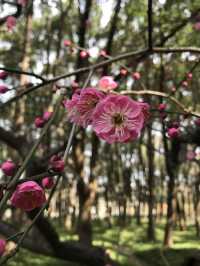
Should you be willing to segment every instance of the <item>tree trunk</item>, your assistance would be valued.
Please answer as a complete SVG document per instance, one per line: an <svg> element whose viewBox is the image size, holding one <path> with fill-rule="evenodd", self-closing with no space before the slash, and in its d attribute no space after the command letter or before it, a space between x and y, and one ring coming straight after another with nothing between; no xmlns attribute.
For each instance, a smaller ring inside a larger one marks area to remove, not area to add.
<svg viewBox="0 0 200 266"><path fill-rule="evenodd" d="M151 127L147 129L148 135L148 142L147 149L148 159L148 187L149 191L148 198L148 221L147 236L148 240L153 241L155 240L155 230L154 219L155 221L154 212L155 197L154 194L154 156L152 139L152 137L153 139Z"/></svg>

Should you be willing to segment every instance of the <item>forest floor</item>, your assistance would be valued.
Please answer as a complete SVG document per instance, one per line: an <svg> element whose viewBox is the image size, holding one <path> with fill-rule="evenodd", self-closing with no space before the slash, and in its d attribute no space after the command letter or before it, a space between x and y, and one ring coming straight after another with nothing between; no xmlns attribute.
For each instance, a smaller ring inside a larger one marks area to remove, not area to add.
<svg viewBox="0 0 200 266"><path fill-rule="evenodd" d="M93 226L94 230L94 240L93 244L105 247L114 259L120 262L124 266L182 266L185 260L190 256L196 254L200 254L200 239L195 236L195 227L191 225L184 231L180 231L178 227L174 231L174 244L172 249L162 250L162 246L164 231L164 224L160 223L156 224L156 242L151 242L147 241L146 236L147 223L143 223L139 226L134 223L124 226L113 225L109 230L105 222L96 221ZM8 263L8 266L23 266L27 265L34 266L75 266L65 262L47 257L38 255L22 250L21 250L19 254ZM64 228L59 230L61 234L62 240L73 239L77 239L77 235L72 232L68 232Z"/></svg>

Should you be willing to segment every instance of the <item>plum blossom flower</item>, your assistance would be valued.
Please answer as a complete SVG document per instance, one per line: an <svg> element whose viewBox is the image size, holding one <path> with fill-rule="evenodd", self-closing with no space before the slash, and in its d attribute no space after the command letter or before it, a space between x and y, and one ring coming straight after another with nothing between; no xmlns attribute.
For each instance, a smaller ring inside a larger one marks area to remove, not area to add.
<svg viewBox="0 0 200 266"><path fill-rule="evenodd" d="M144 102L138 102L138 103L142 109L143 114L144 118L144 123L143 127L149 119L150 115L149 108L150 110L150 108L149 104L148 104Z"/></svg>
<svg viewBox="0 0 200 266"><path fill-rule="evenodd" d="M127 96L115 95L109 95L103 100L98 103L94 112L93 117L92 125L95 132L97 136L111 144L115 142L125 142L137 139L144 125L145 119L144 112L143 114L144 109L144 105L131 99L131 98Z"/></svg>
<svg viewBox="0 0 200 266"><path fill-rule="evenodd" d="M5 93L9 90L8 87L4 85L0 85L0 94L4 94Z"/></svg>
<svg viewBox="0 0 200 266"><path fill-rule="evenodd" d="M5 175L9 176L13 176L15 172L16 168L16 164L10 160L6 160L8 161L3 162L1 166L1 169Z"/></svg>
<svg viewBox="0 0 200 266"><path fill-rule="evenodd" d="M177 138L180 134L180 129L179 128L171 127L170 129L169 127L167 131L169 138L174 139L172 138Z"/></svg>
<svg viewBox="0 0 200 266"><path fill-rule="evenodd" d="M14 30L13 29L16 25L16 21L17 21L15 17L13 16L8 16L6 20L6 25L8 30L10 31Z"/></svg>
<svg viewBox="0 0 200 266"><path fill-rule="evenodd" d="M42 180L42 184L43 188L50 189L54 186L54 181L52 177L44 177Z"/></svg>
<svg viewBox="0 0 200 266"><path fill-rule="evenodd" d="M0 257L4 254L6 246L6 241L4 239L0 239Z"/></svg>
<svg viewBox="0 0 200 266"><path fill-rule="evenodd" d="M11 200L11 204L15 207L19 208L25 211L30 211L34 209L42 206L46 201L46 199L44 191L36 182L32 181L28 181L18 185L16 189L12 195Z"/></svg>
<svg viewBox="0 0 200 266"><path fill-rule="evenodd" d="M65 105L65 107L68 111L68 118L71 122L76 123L76 124L85 128L86 127L92 122L92 116L95 108L98 102L106 96L101 92L94 88L90 87L84 89L80 91L80 94L78 93L79 91L74 93L71 100L66 101L64 105Z"/></svg>
<svg viewBox="0 0 200 266"><path fill-rule="evenodd" d="M64 162L59 156L55 155L53 156L52 156L49 163L52 169L56 172L63 172L64 170L65 165Z"/></svg>
<svg viewBox="0 0 200 266"><path fill-rule="evenodd" d="M114 81L112 76L103 76L99 81L98 85L100 90L105 91L109 91L114 89L118 87L118 86L117 82Z"/></svg>

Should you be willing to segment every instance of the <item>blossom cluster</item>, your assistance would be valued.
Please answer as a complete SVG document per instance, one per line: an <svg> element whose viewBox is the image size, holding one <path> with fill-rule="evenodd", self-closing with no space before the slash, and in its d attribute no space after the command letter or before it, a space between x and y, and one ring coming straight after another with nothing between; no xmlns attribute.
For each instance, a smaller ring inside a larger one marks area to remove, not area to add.
<svg viewBox="0 0 200 266"><path fill-rule="evenodd" d="M112 92L118 85L111 76L105 76L100 79L97 88L91 87L75 91L70 100L64 101L64 105L67 110L67 116L69 121L85 128L90 125L91 125L94 131L99 138L104 140L109 143L122 142L126 142L137 139L149 116L149 105L146 103L138 102L133 100L129 97L118 94Z"/></svg>
<svg viewBox="0 0 200 266"><path fill-rule="evenodd" d="M46 198L44 189L51 189L54 185L54 181L53 177L49 176L45 176L41 181L41 185L35 181L26 181L22 183L18 184L12 195L10 199L11 203L11 205L17 208L19 208L25 211L30 211L36 208L40 207L46 202ZM55 155L53 156L52 156L49 162L50 171L51 170L57 173L63 172L64 168L64 161L59 156ZM3 162L0 167L2 172L7 176L11 176L11 178L15 174L17 169L17 165L12 161L10 160L6 160L8 161ZM2 190L2 193L1 198L2 198L4 194Z"/></svg>

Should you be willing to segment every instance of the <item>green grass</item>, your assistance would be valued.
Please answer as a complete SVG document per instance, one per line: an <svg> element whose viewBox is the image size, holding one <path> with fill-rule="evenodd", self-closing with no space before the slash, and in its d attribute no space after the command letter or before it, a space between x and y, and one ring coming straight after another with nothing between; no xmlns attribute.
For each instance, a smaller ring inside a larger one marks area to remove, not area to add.
<svg viewBox="0 0 200 266"><path fill-rule="evenodd" d="M96 245L103 246L115 260L118 260L123 266L136 266L140 265L149 266L167 266L167 262L171 266L181 266L186 258L196 252L200 252L200 240L195 235L195 228L191 225L184 231L174 230L174 244L172 249L162 250L162 246L164 231L164 224L162 223L156 225L156 242L147 242L146 235L147 224L143 223L141 226L137 226L134 222L125 227L121 227L115 223L111 228L108 228L107 224L104 222L95 221L93 226L94 232L94 240L93 244ZM18 255L7 264L10 266L23 266L27 265L36 266L71 266L71 264L66 264L66 262L35 254L22 250ZM77 239L77 235L72 232L68 232L59 226L58 229L62 240L66 240Z"/></svg>

